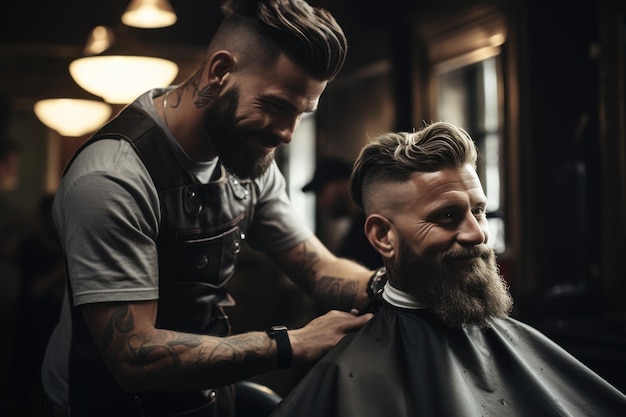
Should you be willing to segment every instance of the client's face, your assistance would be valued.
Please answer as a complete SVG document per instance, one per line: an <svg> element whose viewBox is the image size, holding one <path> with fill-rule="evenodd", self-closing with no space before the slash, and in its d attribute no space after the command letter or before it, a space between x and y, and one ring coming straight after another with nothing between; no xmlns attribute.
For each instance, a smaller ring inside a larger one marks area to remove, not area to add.
<svg viewBox="0 0 626 417"><path fill-rule="evenodd" d="M489 317L504 317L511 311L512 301L506 285L499 274L493 251L487 245L487 223L485 215L486 198L474 168L468 165L461 168L447 168L437 172L417 173L402 187L403 194L394 200L398 203L390 219L397 232L395 263L390 268L390 279L397 288L410 293L420 300L430 303L435 314L450 326L460 326L466 324L486 325Z"/></svg>

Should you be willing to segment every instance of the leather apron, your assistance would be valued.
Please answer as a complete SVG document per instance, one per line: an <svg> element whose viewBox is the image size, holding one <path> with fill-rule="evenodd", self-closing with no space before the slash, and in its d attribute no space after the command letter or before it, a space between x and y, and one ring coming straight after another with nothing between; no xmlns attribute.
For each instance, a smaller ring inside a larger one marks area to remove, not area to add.
<svg viewBox="0 0 626 417"><path fill-rule="evenodd" d="M159 294L156 327L170 330L224 336L230 334L230 324L221 307L234 304L227 291L227 284L233 275L236 259L253 215L256 198L255 190L250 180L241 180L218 165L212 179L206 184L199 183L178 159L168 139L152 118L131 104L99 131L75 153L97 140L106 139L126 140L135 148L151 176L158 193L161 209L161 220L157 244L159 264ZM79 308L73 307L72 312L72 339L70 359L70 403L72 416L213 416L232 415L232 387L197 392L146 392L135 395L122 390L109 371L92 340Z"/></svg>

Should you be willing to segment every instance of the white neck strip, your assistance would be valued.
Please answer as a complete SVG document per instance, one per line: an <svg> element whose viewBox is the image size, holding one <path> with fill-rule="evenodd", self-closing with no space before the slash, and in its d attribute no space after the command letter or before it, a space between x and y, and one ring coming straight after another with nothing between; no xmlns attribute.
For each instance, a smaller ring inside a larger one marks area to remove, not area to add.
<svg viewBox="0 0 626 417"><path fill-rule="evenodd" d="M413 296L403 291L397 289L393 287L387 282L384 287L384 290L382 295L383 299L392 305L400 308L411 309L423 309L430 308L430 305L427 304L418 300Z"/></svg>

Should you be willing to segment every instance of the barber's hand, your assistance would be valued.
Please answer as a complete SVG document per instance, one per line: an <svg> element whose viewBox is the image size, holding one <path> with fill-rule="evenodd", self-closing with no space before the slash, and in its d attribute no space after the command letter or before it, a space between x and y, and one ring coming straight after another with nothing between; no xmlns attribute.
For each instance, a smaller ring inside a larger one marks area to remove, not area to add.
<svg viewBox="0 0 626 417"><path fill-rule="evenodd" d="M358 329L367 323L367 322L373 315L369 313L359 316L346 312L334 310L316 318L300 329L291 330L288 332L293 352L294 362L311 362L316 361L321 358L324 354L338 343L345 335Z"/></svg>

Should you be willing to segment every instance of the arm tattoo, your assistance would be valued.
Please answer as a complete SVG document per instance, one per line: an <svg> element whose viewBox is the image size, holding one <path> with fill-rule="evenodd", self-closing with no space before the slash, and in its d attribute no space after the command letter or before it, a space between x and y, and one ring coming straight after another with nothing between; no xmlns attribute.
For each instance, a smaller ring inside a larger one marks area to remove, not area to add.
<svg viewBox="0 0 626 417"><path fill-rule="evenodd" d="M319 297L321 297L329 304L341 308L351 308L357 295L358 289L358 282L341 277L325 276L318 277L315 267L320 260L319 256L307 242L303 242L296 250L297 260L290 269L289 275L295 279L302 287L310 290Z"/></svg>
<svg viewBox="0 0 626 417"><path fill-rule="evenodd" d="M317 252L310 250L313 248L306 242L304 242L295 249L295 260L288 270L288 275L303 287L312 290L314 289L316 274L315 265L321 260Z"/></svg>
<svg viewBox="0 0 626 417"><path fill-rule="evenodd" d="M105 351L113 345L116 334L126 334L126 347L131 356L130 364L135 367L134 378L140 378L155 372L159 368L175 372L200 371L210 368L213 381L217 384L226 384L250 376L251 371L255 374L267 368L268 353L271 349L272 343L267 341L261 336L254 334L244 334L228 338L216 338L217 342L213 346L203 343L203 336L166 330L159 330L148 340L135 333L135 325L132 312L127 305L120 305L114 309L113 313L105 325L100 344ZM180 356L194 349L196 350L184 358Z"/></svg>
<svg viewBox="0 0 626 417"><path fill-rule="evenodd" d="M121 305L116 307L111 317L104 327L101 341L101 345L104 351L111 346L116 331L122 333L128 333L134 329L134 320L132 314L130 313L127 305Z"/></svg>
<svg viewBox="0 0 626 417"><path fill-rule="evenodd" d="M215 371L214 375L221 375L218 379L218 383L222 385L248 377L251 369L255 373L267 367L267 358L266 354L271 348L271 342L258 350L250 348L250 346L262 346L261 342L258 337L251 334L243 334L236 338L223 339L209 354L208 359Z"/></svg>
<svg viewBox="0 0 626 417"><path fill-rule="evenodd" d="M315 292L324 296L328 300L339 307L346 308L351 308L354 304L357 295L358 285L357 281L348 280L344 278L327 276L323 276L317 280L315 287Z"/></svg>
<svg viewBox="0 0 626 417"><path fill-rule="evenodd" d="M152 339L148 345L135 335L131 336L128 341L128 347L135 360L134 364L141 367L149 366L155 356L151 353L159 354L163 352L170 358L172 366L177 367L182 366L182 361L176 349L177 347L194 348L200 346L200 336L189 334L177 334L178 337L169 340L167 332L157 339Z"/></svg>

